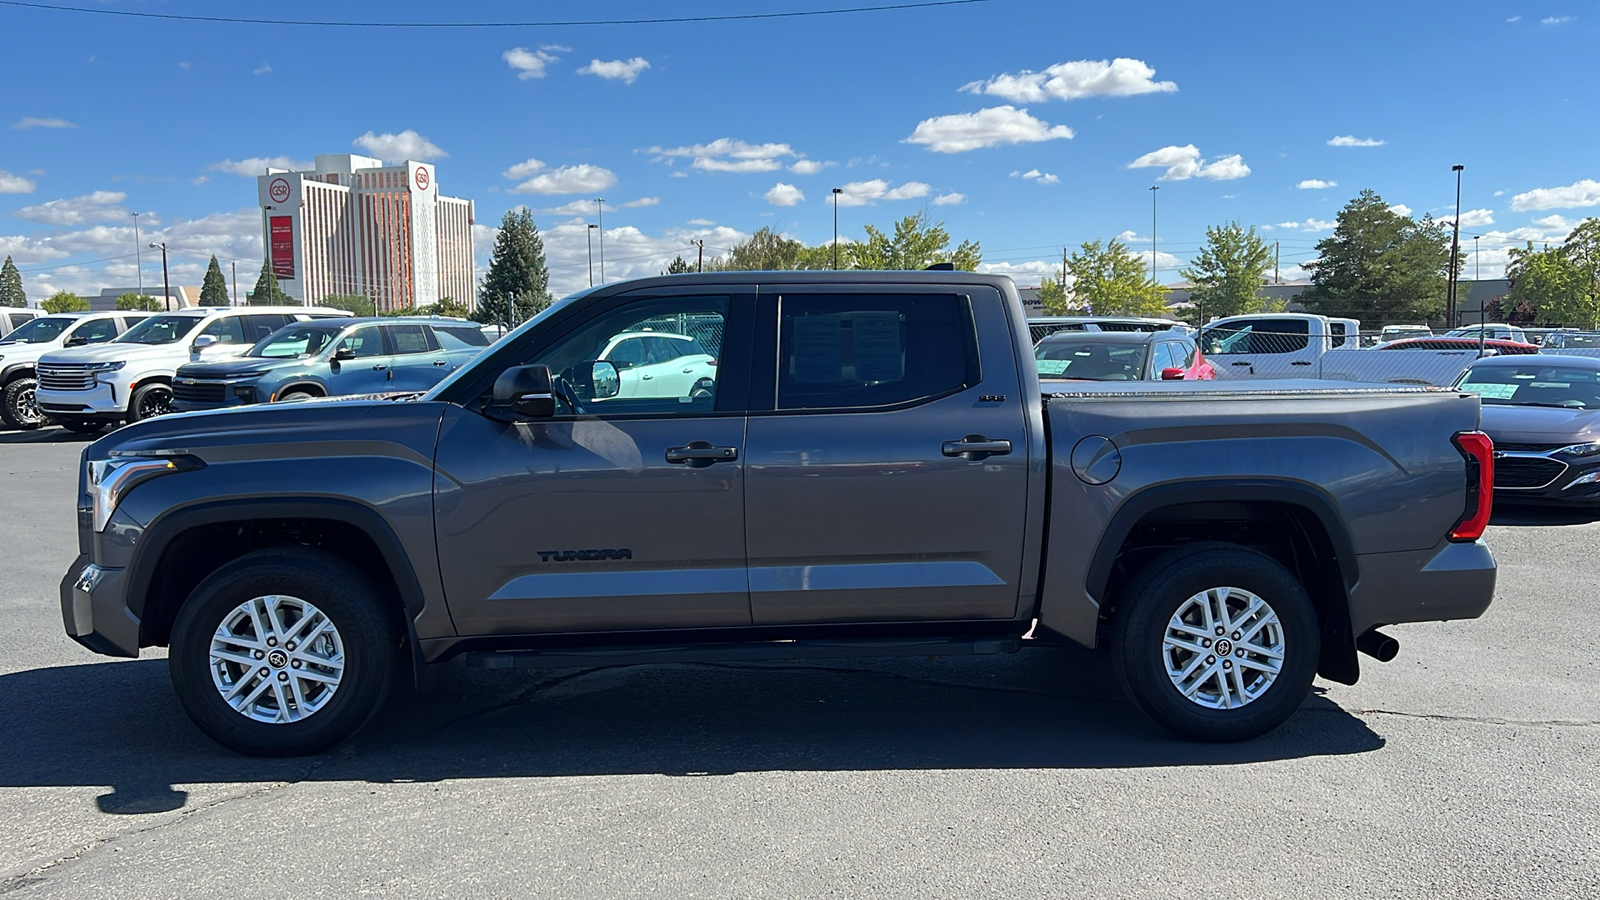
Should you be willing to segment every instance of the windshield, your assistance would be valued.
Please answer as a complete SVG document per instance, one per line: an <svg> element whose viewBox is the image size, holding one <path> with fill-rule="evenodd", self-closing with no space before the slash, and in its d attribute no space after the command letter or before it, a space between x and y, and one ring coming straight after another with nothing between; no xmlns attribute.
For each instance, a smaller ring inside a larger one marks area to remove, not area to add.
<svg viewBox="0 0 1600 900"><path fill-rule="evenodd" d="M203 321L203 317L190 315L155 315L140 322L113 342L149 345L162 345L176 342L184 338Z"/></svg>
<svg viewBox="0 0 1600 900"><path fill-rule="evenodd" d="M1035 351L1037 366L1040 375L1072 379L1100 381L1118 381L1141 380L1143 372L1148 345L1074 340L1042 343Z"/></svg>
<svg viewBox="0 0 1600 900"><path fill-rule="evenodd" d="M61 317L43 317L33 319L0 339L0 343L46 343L56 339L77 320L73 318Z"/></svg>
<svg viewBox="0 0 1600 900"><path fill-rule="evenodd" d="M1545 406L1585 409L1600 409L1600 371L1584 368L1530 363L1516 366L1482 366L1469 370L1457 385L1460 389L1478 394L1484 405Z"/></svg>
<svg viewBox="0 0 1600 900"><path fill-rule="evenodd" d="M497 345L502 348L515 344L517 339L526 332L576 300L594 291L596 288L587 288L565 298L556 301L544 310L540 312L497 341ZM472 377L486 361L497 354L491 351L485 351L474 358L470 364L462 365L427 392L422 399L434 399L464 378Z"/></svg>
<svg viewBox="0 0 1600 900"><path fill-rule="evenodd" d="M281 359L313 356L320 352L342 329L297 325L280 329L255 344L244 356L254 358Z"/></svg>

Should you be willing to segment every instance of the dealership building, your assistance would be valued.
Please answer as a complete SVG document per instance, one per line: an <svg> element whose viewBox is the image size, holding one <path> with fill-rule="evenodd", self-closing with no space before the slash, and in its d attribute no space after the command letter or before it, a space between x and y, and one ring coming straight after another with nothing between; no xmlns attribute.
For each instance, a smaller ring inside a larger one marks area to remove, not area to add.
<svg viewBox="0 0 1600 900"><path fill-rule="evenodd" d="M311 306L331 295L362 295L372 300L379 311L433 303L447 297L475 309L472 235L473 201L440 195L434 165L412 161L391 165L367 157L345 154L316 156L312 171L271 170L257 179L268 260L285 294Z"/></svg>

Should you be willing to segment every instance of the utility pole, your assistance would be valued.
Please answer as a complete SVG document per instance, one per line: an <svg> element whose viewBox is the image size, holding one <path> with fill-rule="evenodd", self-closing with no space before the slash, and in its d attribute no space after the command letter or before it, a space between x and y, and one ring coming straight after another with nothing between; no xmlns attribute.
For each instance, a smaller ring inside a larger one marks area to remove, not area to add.
<svg viewBox="0 0 1600 900"><path fill-rule="evenodd" d="M1456 208L1449 265L1450 279L1448 287L1447 310L1447 328L1455 327L1457 312L1457 256L1459 245L1459 231L1461 180L1464 165L1457 164L1451 167L1457 176Z"/></svg>
<svg viewBox="0 0 1600 900"><path fill-rule="evenodd" d="M592 289L594 282L593 233L597 226L592 223L588 223L586 230L586 241L588 248L588 265L589 285Z"/></svg>
<svg viewBox="0 0 1600 900"><path fill-rule="evenodd" d="M1280 241L1274 241L1274 285L1281 284L1280 277L1280 269L1279 265L1280 259Z"/></svg>
<svg viewBox="0 0 1600 900"><path fill-rule="evenodd" d="M164 305L167 311L171 311L171 300L170 285L168 276L167 253L166 243L162 242L153 242L148 245L152 249L160 248L162 255L163 281L164 292Z"/></svg>
<svg viewBox="0 0 1600 900"><path fill-rule="evenodd" d="M604 255L603 207L603 198L596 198L597 210L599 221L600 255L600 280L601 284L605 284Z"/></svg>
<svg viewBox="0 0 1600 900"><path fill-rule="evenodd" d="M1152 282L1158 283L1156 271L1157 267L1157 257L1156 214L1157 210L1156 203L1156 193L1160 187L1154 185L1149 188L1152 193L1152 257L1151 274Z"/></svg>
<svg viewBox="0 0 1600 900"><path fill-rule="evenodd" d="M704 239L698 239L694 241L697 247L697 260L696 273L703 272L703 261Z"/></svg>
<svg viewBox="0 0 1600 900"><path fill-rule="evenodd" d="M135 234L136 262L137 278L139 293L142 297L144 293L142 282L142 258L141 243L138 230L137 219L140 214L132 211L133 223Z"/></svg>
<svg viewBox="0 0 1600 900"><path fill-rule="evenodd" d="M836 272L839 267L838 216L838 204L839 198L842 193L842 188L832 188L832 194L834 205L833 267Z"/></svg>
<svg viewBox="0 0 1600 900"><path fill-rule="evenodd" d="M237 260L231 260L230 264L232 279L232 306L237 307L238 303L237 278Z"/></svg>

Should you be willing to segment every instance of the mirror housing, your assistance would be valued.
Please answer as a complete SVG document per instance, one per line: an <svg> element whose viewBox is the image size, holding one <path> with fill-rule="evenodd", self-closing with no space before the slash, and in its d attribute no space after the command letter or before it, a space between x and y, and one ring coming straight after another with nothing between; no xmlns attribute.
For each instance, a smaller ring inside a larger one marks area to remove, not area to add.
<svg viewBox="0 0 1600 900"><path fill-rule="evenodd" d="M341 347L335 351L332 360L336 361L347 361L356 359L356 353L352 348L346 347Z"/></svg>
<svg viewBox="0 0 1600 900"><path fill-rule="evenodd" d="M64 347L73 347L88 345L88 338L80 336L73 336L65 340Z"/></svg>
<svg viewBox="0 0 1600 900"><path fill-rule="evenodd" d="M192 349L198 351L202 350L217 343L217 338L212 335L200 335L193 340Z"/></svg>
<svg viewBox="0 0 1600 900"><path fill-rule="evenodd" d="M1185 370L1174 367L1168 367L1161 370L1160 379L1164 381L1171 380L1183 380L1185 375Z"/></svg>
<svg viewBox="0 0 1600 900"><path fill-rule="evenodd" d="M507 410L522 419L546 419L554 416L556 408L554 395L551 388L551 376L548 367L541 365L526 365L509 368L496 379L492 394L492 406L500 410Z"/></svg>
<svg viewBox="0 0 1600 900"><path fill-rule="evenodd" d="M607 361L597 361L592 364L591 373L591 381L593 388L593 399L600 400L616 397L620 392L620 377L618 368L614 363Z"/></svg>

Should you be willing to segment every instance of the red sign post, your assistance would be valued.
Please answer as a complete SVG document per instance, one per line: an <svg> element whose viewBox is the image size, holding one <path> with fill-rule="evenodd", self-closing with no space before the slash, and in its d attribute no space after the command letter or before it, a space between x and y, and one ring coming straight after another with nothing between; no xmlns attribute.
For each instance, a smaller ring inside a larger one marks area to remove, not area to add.
<svg viewBox="0 0 1600 900"><path fill-rule="evenodd" d="M289 216L271 216L269 220L270 244L270 258L273 274L278 278L294 279L295 275L293 244L293 219Z"/></svg>

